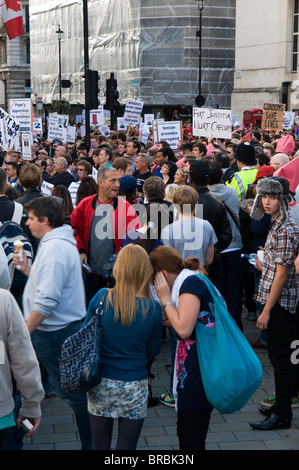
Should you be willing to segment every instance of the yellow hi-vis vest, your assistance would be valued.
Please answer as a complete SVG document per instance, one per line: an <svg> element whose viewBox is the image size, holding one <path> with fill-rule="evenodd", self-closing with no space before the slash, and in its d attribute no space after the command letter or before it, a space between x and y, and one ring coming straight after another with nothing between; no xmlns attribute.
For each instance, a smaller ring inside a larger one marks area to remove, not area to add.
<svg viewBox="0 0 299 470"><path fill-rule="evenodd" d="M255 181L257 172L258 172L258 169L254 168L252 169L245 169L241 171L234 173L233 177L228 181L226 183L227 187L228 186L234 187L237 190L239 198L239 201L243 200L245 197L249 186Z"/></svg>

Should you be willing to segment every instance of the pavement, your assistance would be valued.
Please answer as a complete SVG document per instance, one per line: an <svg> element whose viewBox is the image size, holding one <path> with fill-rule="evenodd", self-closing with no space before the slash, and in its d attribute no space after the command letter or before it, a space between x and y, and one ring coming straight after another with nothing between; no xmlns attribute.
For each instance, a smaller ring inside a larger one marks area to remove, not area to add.
<svg viewBox="0 0 299 470"><path fill-rule="evenodd" d="M254 420L261 420L265 418L257 411L261 400L273 394L274 388L273 370L268 358L267 350L255 349L263 368L263 379L259 388L246 405L238 412L228 415L221 415L214 410L211 417L206 443L206 450L299 450L299 408L293 410L293 421L290 429L267 431L253 430L248 423ZM80 450L80 444L77 428L72 410L63 402L58 397L42 400L42 420L38 430L30 439L24 438L24 450L34 451L39 450L49 451L54 450ZM159 404L157 406L149 408L139 440L137 450L158 451L174 451L179 450L178 441L176 434L176 412L174 408ZM155 377L152 381L153 396L159 397L161 393L168 392L170 372L170 355L169 338L163 341L161 352L153 364L152 371ZM256 327L254 321L250 321L243 318L244 333L249 342L255 341L259 336L259 331ZM115 445L117 429L113 430L112 450Z"/></svg>

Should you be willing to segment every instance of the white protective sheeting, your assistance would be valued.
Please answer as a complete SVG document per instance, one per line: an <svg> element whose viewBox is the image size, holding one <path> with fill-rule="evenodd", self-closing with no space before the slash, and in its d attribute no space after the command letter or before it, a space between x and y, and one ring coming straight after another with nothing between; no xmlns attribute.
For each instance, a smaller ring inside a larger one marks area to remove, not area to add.
<svg viewBox="0 0 299 470"><path fill-rule="evenodd" d="M120 102L124 103L129 99L138 99L149 105L194 105L194 99L198 92L198 62L199 52L196 32L199 26L199 18L196 0L92 0L88 0L89 51L89 69L98 70L100 77L100 101L105 103L105 93L106 79L114 71L120 94ZM83 0L30 0L31 48L31 72L32 92L42 96L44 103L51 103L52 99L57 99L59 94L58 77L58 38L55 32L59 24L64 33L61 42L62 68L62 78L71 80L72 88L62 90L62 97L72 104L84 104L84 79ZM203 12L202 33L202 93L206 98L206 106L213 106L216 102L223 108L230 108L230 97L233 86L235 20L235 0L206 0ZM133 87L131 81L140 81L140 86Z"/></svg>

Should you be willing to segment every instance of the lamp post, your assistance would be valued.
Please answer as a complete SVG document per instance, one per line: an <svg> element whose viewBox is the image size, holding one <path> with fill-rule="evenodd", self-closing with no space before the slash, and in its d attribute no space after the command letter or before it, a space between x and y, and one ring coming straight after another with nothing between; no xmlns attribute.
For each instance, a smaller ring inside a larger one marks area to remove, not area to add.
<svg viewBox="0 0 299 470"><path fill-rule="evenodd" d="M56 32L56 33L58 36L59 57L59 100L61 101L62 94L61 71L61 39L63 33L65 33L61 30L60 25L58 25L58 29Z"/></svg>
<svg viewBox="0 0 299 470"><path fill-rule="evenodd" d="M205 98L203 97L201 93L202 93L202 62L202 13L204 6L204 0L194 0L196 1L198 5L199 15L199 29L196 34L199 39L199 69L198 90L198 95L195 100L196 105L199 107L203 106L205 102Z"/></svg>
<svg viewBox="0 0 299 470"><path fill-rule="evenodd" d="M85 89L85 141L89 148L90 142L90 82L89 59L89 45L88 22L88 4L87 0L83 0L83 27L84 49L84 67Z"/></svg>

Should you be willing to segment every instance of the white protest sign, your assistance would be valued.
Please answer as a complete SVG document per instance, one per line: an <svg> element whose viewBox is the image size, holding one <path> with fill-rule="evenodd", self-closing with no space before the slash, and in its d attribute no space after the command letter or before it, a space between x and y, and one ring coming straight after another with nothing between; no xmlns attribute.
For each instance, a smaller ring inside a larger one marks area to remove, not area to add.
<svg viewBox="0 0 299 470"><path fill-rule="evenodd" d="M92 169L92 175L91 175L93 179L97 182L98 182L97 178L98 172L96 168L94 166Z"/></svg>
<svg viewBox="0 0 299 470"><path fill-rule="evenodd" d="M68 126L67 131L67 142L72 144L75 143L76 133L76 128L73 126Z"/></svg>
<svg viewBox="0 0 299 470"><path fill-rule="evenodd" d="M286 111L285 114L284 124L283 128L286 130L288 130L292 129L294 122L295 116L295 112Z"/></svg>
<svg viewBox="0 0 299 470"><path fill-rule="evenodd" d="M31 132L32 124L32 104L31 99L10 99L10 114L20 125L20 132Z"/></svg>
<svg viewBox="0 0 299 470"><path fill-rule="evenodd" d="M153 125L154 118L154 114L145 114L144 117L144 121L148 126L152 127Z"/></svg>
<svg viewBox="0 0 299 470"><path fill-rule="evenodd" d="M0 123L1 121L0 130L0 145L5 151L9 148L13 148L15 143L19 137L20 131L20 125L12 116L7 113L0 107Z"/></svg>
<svg viewBox="0 0 299 470"><path fill-rule="evenodd" d="M145 144L146 144L150 135L150 133L149 128L147 123L140 123L139 127L140 137L140 141Z"/></svg>
<svg viewBox="0 0 299 470"><path fill-rule="evenodd" d="M171 121L167 122L157 122L157 141L165 141L169 143L170 147L174 150L178 149L182 143L182 121Z"/></svg>
<svg viewBox="0 0 299 470"><path fill-rule="evenodd" d="M104 125L104 112L103 105L100 105L98 109L91 110L90 113L90 124L94 126L100 126Z"/></svg>
<svg viewBox="0 0 299 470"><path fill-rule="evenodd" d="M22 135L22 157L24 161L31 161L32 157L31 148L31 139L32 141L31 133L29 132L23 132Z"/></svg>
<svg viewBox="0 0 299 470"><path fill-rule="evenodd" d="M193 135L195 136L208 137L212 136L216 138L231 139L232 135L232 126L231 111L229 110L214 109L208 108L201 108L193 107Z"/></svg>
<svg viewBox="0 0 299 470"><path fill-rule="evenodd" d="M117 117L117 126L118 130L125 130L127 129L127 125L124 119L125 118L119 117Z"/></svg>
<svg viewBox="0 0 299 470"><path fill-rule="evenodd" d="M126 104L125 112L123 117L127 125L131 124L134 127L139 124L142 111L144 103L140 101L130 100L128 100Z"/></svg>
<svg viewBox="0 0 299 470"><path fill-rule="evenodd" d="M61 140L61 142L66 143L67 141L67 136L69 117L68 115L60 115L55 113L51 113L49 117L48 128L48 140L50 141L54 141L52 140L57 139Z"/></svg>
<svg viewBox="0 0 299 470"><path fill-rule="evenodd" d="M110 135L110 129L108 125L102 125L99 129L101 134L107 137L111 136Z"/></svg>
<svg viewBox="0 0 299 470"><path fill-rule="evenodd" d="M40 117L34 117L32 121L32 132L35 134L41 134L43 133L42 126L42 118Z"/></svg>
<svg viewBox="0 0 299 470"><path fill-rule="evenodd" d="M42 193L47 196L51 196L52 195L51 188L54 188L54 185L50 183L43 180L41 187L41 189L40 187Z"/></svg>
<svg viewBox="0 0 299 470"><path fill-rule="evenodd" d="M154 143L155 145L158 141L157 132L157 123L160 122L164 122L164 118L158 118L153 121L153 129L154 139Z"/></svg>

